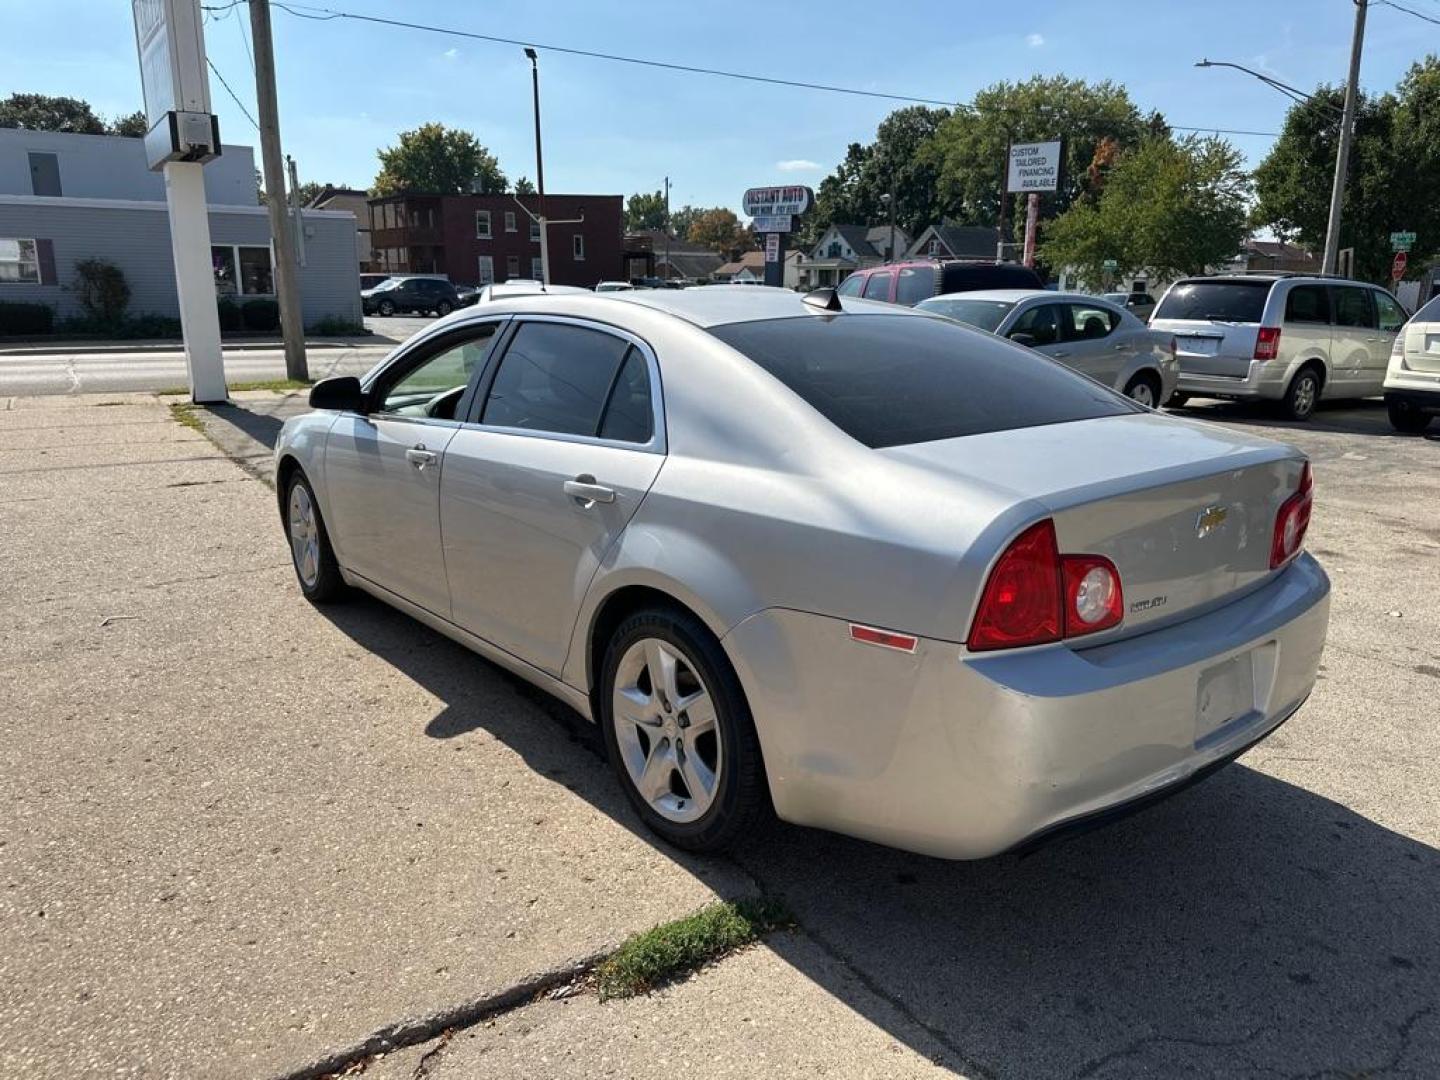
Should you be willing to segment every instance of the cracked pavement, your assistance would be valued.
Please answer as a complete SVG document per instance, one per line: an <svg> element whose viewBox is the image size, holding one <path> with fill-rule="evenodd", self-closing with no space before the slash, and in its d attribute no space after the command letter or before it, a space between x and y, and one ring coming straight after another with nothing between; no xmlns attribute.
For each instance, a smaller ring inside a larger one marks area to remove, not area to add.
<svg viewBox="0 0 1440 1080"><path fill-rule="evenodd" d="M366 1077L771 1075L1037 1077L1440 1076L1440 724L1440 441L1393 437L1378 405L1322 409L1312 426L1288 430L1247 409L1202 406L1186 412L1289 437L1314 457L1318 499L1309 544L1333 576L1332 627L1321 681L1308 705L1272 738L1205 783L1135 818L1024 857L954 865L787 826L757 837L733 860L690 859L657 844L638 826L580 722L524 685L398 614L364 599L326 615L304 605L292 583L264 465L264 442L299 398L257 394L200 419L238 465L147 395L0 399L0 518L4 523L0 658L7 733L0 774L0 1075L294 1076L345 1060L365 1060ZM565 984L577 962L712 898L763 892L785 899L799 925L644 998L621 1002L515 993ZM370 1060L357 1054L377 1033L418 1044Z"/></svg>

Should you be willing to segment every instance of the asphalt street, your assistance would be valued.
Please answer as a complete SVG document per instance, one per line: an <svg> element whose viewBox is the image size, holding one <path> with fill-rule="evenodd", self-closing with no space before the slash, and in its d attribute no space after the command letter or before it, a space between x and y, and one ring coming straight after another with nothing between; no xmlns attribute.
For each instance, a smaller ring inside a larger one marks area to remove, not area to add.
<svg viewBox="0 0 1440 1080"><path fill-rule="evenodd" d="M365 1063L366 1077L769 1075L1035 1077L1440 1075L1440 724L1440 440L1393 435L1378 402L1322 408L1310 425L1281 424L1259 409L1197 403L1182 414L1296 442L1315 462L1316 508L1308 544L1333 578L1332 622L1320 681L1309 703L1279 732L1207 782L1133 818L1031 854L967 864L940 862L810 830L776 826L729 859L691 859L655 841L633 816L578 718L406 617L367 599L323 611L305 605L293 583L262 461L281 416L303 406L303 395L244 394L232 406L197 412L209 440L145 395L0 399L0 515L4 522L0 657L7 725L0 777L0 1076L258 1076L295 1074L383 1031L394 1035L584 961L635 929L678 916L717 896L767 894L784 899L799 925L647 998L603 1004L581 987L512 1000L487 1021Z"/></svg>

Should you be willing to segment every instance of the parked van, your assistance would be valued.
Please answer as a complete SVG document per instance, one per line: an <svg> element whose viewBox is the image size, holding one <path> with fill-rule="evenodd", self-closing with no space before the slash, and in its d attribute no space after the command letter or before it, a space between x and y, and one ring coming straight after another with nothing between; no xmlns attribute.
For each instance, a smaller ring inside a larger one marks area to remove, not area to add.
<svg viewBox="0 0 1440 1080"><path fill-rule="evenodd" d="M1044 282L1034 270L1019 264L956 260L916 260L880 265L856 271L844 280L837 289L838 294L912 306L932 296L986 289L1044 289Z"/></svg>
<svg viewBox="0 0 1440 1080"><path fill-rule="evenodd" d="M1406 321L1407 313L1387 291L1365 283L1331 277L1287 275L1189 277L1171 285L1150 319L1150 329L1174 333L1180 370L1177 393L1170 404L1180 404L1190 395L1228 399L1262 399L1278 401L1289 419L1308 420L1320 399L1357 398L1381 394L1395 336Z"/></svg>

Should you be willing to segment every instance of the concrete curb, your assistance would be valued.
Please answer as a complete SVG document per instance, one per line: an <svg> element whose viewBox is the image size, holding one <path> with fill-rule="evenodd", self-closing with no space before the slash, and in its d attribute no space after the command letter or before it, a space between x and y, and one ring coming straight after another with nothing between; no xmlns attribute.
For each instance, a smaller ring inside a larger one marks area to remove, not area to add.
<svg viewBox="0 0 1440 1080"><path fill-rule="evenodd" d="M21 345L13 347L0 347L0 357L12 356L85 355L116 353L169 353L183 355L183 343L174 341L141 341L130 343L100 342L78 340L67 343L40 345ZM306 340L306 348L325 349L347 349L371 346L392 346L400 342L383 334L362 337L312 340ZM282 349L285 345L281 339L262 339L260 340L222 341L222 351L253 351Z"/></svg>

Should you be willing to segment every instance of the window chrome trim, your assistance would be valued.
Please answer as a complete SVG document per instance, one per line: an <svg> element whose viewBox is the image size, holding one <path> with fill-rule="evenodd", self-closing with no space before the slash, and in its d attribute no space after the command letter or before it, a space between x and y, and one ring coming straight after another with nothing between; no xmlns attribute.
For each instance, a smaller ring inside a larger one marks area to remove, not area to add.
<svg viewBox="0 0 1440 1080"><path fill-rule="evenodd" d="M487 371L483 385L484 401L478 393L471 407L476 419L464 421L460 426L482 431L585 445L594 445L662 455L668 454L668 433L665 420L664 393L657 355L648 342L628 330L596 319L546 314L516 313L513 317L515 326L501 353L490 366L495 370ZM652 414L652 432L650 440L644 443L482 423L479 418L483 413L495 372L504 361L514 339L527 322L567 325L607 334L620 339L637 349L645 359L650 383Z"/></svg>

